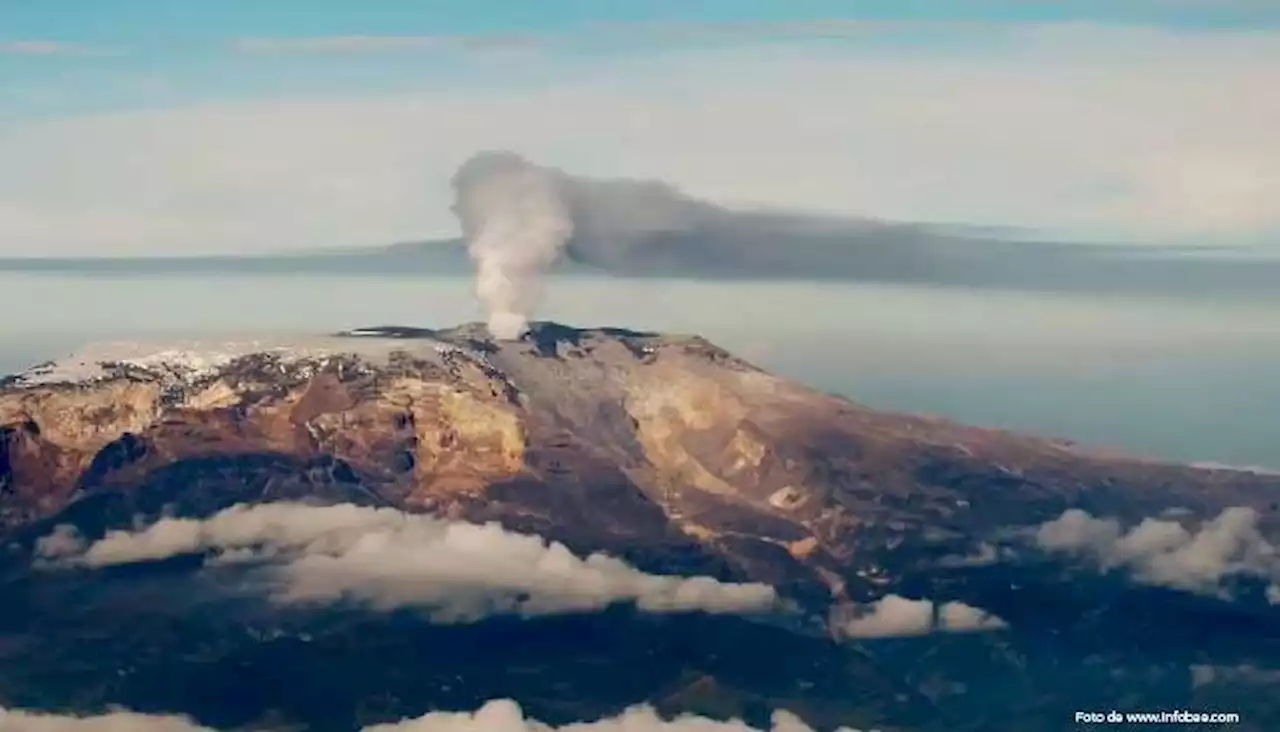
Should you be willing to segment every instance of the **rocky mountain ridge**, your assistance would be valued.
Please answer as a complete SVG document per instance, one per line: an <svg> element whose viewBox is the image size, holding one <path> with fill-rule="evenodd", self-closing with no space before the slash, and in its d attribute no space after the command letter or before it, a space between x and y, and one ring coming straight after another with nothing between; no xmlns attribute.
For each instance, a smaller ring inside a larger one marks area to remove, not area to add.
<svg viewBox="0 0 1280 732"><path fill-rule="evenodd" d="M211 512L240 500L326 496L476 521L497 520L510 528L543 534L583 550L611 550L641 563L775 583L814 603L883 592L874 575L905 544L920 556L970 553L1002 527L1045 521L1072 507L1135 520L1175 508L1208 517L1228 506L1254 506L1269 522L1280 494L1280 477L1240 471L1200 469L1082 451L1074 446L930 418L877 412L766 373L699 338L540 323L519 342L493 341L479 324L443 330L383 327L295 340L149 346L103 345L8 378L0 391L0 520L10 531L41 524L67 509L122 520L128 513Z"/></svg>
<svg viewBox="0 0 1280 732"><path fill-rule="evenodd" d="M86 713L117 704L154 713L187 712L214 729L346 731L439 709L470 710L494 698L517 698L536 718L559 724L616 714L629 704L651 702L664 712L747 718L765 728L770 709L792 709L816 729L856 728L921 732L1075 730L1072 709L1203 708L1245 711L1243 730L1272 729L1280 634L1263 582L1229 600L1039 553L1026 532L1075 508L1120 524L1082 524L1103 531L1178 516L1196 535L1157 521L1160 535L1208 552L1177 566L1205 570L1202 560L1275 560L1274 548L1253 531L1274 537L1280 476L1152 462L934 418L879 412L764 372L700 338L539 323L521 341L493 341L479 324L439 330L379 326L330 336L197 343L101 344L8 378L0 387L0 534L0 632L0 707ZM441 626L415 615L338 604L304 612L245 597L255 578L251 568L188 556L130 566L40 571L33 560L42 540L72 535L89 542L175 517L204 519L235 505L284 502L387 507L540 535L582 556L603 551L645 573L771 584L795 612L760 619L696 614L653 615L636 606L537 619L496 616L471 625ZM881 639L852 633L852 620L883 600L928 626L928 613L980 609L1003 621L986 632L931 633L905 626Z"/></svg>

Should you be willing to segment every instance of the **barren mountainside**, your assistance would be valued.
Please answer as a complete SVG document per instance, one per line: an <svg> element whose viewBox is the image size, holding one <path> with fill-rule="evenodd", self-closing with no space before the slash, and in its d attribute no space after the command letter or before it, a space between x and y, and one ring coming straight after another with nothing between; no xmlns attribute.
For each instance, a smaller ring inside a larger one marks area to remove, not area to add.
<svg viewBox="0 0 1280 732"><path fill-rule="evenodd" d="M212 729L346 731L440 709L471 710L492 699L516 698L534 718L555 724L602 718L644 701L664 712L744 717L763 729L773 708L793 710L820 732L843 726L892 732L1075 730L1072 709L1213 708L1246 711L1240 730L1273 730L1280 631L1260 588L1244 603L1152 585L1002 543L1075 507L1126 524L1174 514L1205 525L1229 507L1252 507L1259 531L1274 536L1280 476L1155 463L932 418L878 412L764 372L699 338L539 323L519 341L493 341L480 324L442 330L385 327L283 341L99 345L5 379L0 394L0 640L0 707L92 712L117 704L140 711L188 713ZM467 625L440 626L409 613L336 605L303 612L246 598L255 574L190 557L96 570L41 571L33 558L39 542L71 527L89 541L169 516L204 518L235 505L345 502L502 526L562 542L577 555L604 551L643 572L770 584L786 601L776 618L647 613L639 606L532 619L497 616ZM846 612L893 595L909 611L914 597L990 612L1001 620L992 633L854 633ZM1238 521L1230 533L1177 534L1211 558L1273 549Z"/></svg>
<svg viewBox="0 0 1280 732"><path fill-rule="evenodd" d="M692 562L713 573L777 583L813 600L870 592L866 575L885 551L916 543L934 554L972 552L978 540L1003 526L1044 522L1070 506L1134 520L1176 507L1207 516L1229 506L1255 506L1268 521L1280 494L1280 477L1228 470L1206 470L1085 452L1063 443L871 410L766 373L699 338L541 323L519 341L494 341L477 325L445 330L378 328L294 341L136 347L102 346L7 379L0 394L0 518L12 530L82 503L104 521L165 510L202 514L245 500L326 496L474 520L490 520L565 541L573 548L611 550L649 564Z"/></svg>

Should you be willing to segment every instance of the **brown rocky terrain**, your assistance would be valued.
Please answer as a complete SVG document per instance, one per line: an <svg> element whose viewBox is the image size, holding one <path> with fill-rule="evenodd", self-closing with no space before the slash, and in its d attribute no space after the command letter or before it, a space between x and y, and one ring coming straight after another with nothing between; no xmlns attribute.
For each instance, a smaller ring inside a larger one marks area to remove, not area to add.
<svg viewBox="0 0 1280 732"><path fill-rule="evenodd" d="M772 582L815 600L872 592L877 569L889 551L918 547L917 557L972 552L980 539L1009 526L1039 523L1073 507L1133 520L1175 507L1208 516L1228 506L1254 506L1269 523L1280 495L1280 477L1230 470L1208 470L1085 451L1069 444L956 424L941 419L878 412L771 375L700 339L608 329L579 330L544 322L518 342L494 342L478 325L438 331L386 327L288 343L211 345L149 353L90 352L7 379L0 390L0 528L13 531L82 505L112 520L160 511L209 512L239 501L324 495L473 520L491 520L561 540L575 548L611 550L638 562Z"/></svg>
<svg viewBox="0 0 1280 732"><path fill-rule="evenodd" d="M763 372L702 339L541 323L519 342L494 342L478 324L446 330L379 328L285 341L96 346L0 382L0 706L80 712L120 705L148 712L188 712L215 729L300 729L340 732L437 709L473 709L491 698L517 698L535 717L558 724L610 715L644 700L667 712L747 717L764 727L771 709L789 708L823 731L846 725L889 732L1075 730L1074 710L1194 708L1243 712L1241 730L1275 730L1280 625L1260 586L1234 600L1142 584L1131 577L1038 554L1015 529L1055 519L1071 506L1128 523L1159 515L1205 520L1234 505L1254 508L1266 536L1276 531L1280 476L1164 464L927 417L878 412ZM690 615L655 616L630 608L533 620L498 616L473 625L440 626L416 617L337 605L304 612L258 603L239 592L251 576L195 558L93 571L46 572L32 566L34 541L69 523L88 539L167 515L203 517L238 503L284 500L357 503L501 524L563 542L579 553L602 550L649 572L768 582L809 612L761 618ZM968 603L1008 621L1001 631L867 639L827 635L848 605L889 595Z"/></svg>

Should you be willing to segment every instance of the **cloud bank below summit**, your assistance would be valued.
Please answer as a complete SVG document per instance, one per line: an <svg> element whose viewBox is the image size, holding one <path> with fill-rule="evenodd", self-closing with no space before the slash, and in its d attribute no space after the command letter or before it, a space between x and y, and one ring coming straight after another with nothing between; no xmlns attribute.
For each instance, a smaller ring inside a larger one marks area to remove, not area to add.
<svg viewBox="0 0 1280 732"><path fill-rule="evenodd" d="M1269 582L1265 597L1273 604L1280 603L1280 549L1265 538L1259 527L1260 515L1250 507L1232 507L1200 525L1189 528L1172 519L1148 518L1133 526L1125 527L1117 519L1096 517L1081 509L1069 509L1056 519L1042 524L1034 530L1035 545L1048 552L1087 559L1101 571L1127 570L1139 583L1226 598L1231 597L1226 584L1231 577L1248 577Z"/></svg>
<svg viewBox="0 0 1280 732"><path fill-rule="evenodd" d="M644 612L764 613L773 609L778 596L768 585L724 583L708 577L659 576L643 573L616 559L598 553L581 559L562 545L535 536L511 533L494 524L449 523L427 516L408 514L393 509L279 503L235 506L206 519L164 519L138 531L112 531L93 543L87 542L70 527L60 527L36 544L41 566L98 568L162 560L181 555L208 554L210 564L248 564L272 601L289 605L311 605L353 601L378 610L419 609L439 623L471 622L496 614L539 615L597 611L616 603L633 603Z"/></svg>
<svg viewBox="0 0 1280 732"><path fill-rule="evenodd" d="M614 717L553 727L528 718L516 702L504 699L490 701L474 712L435 712L413 719L364 727L362 732L815 732L796 715L783 711L774 711L771 726L763 731L739 720L719 721L696 715L684 715L665 720L650 706L635 706ZM77 717L0 709L0 732L218 732L197 724L188 717L136 714L125 712ZM854 728L842 727L833 732L860 732Z"/></svg>
<svg viewBox="0 0 1280 732"><path fill-rule="evenodd" d="M891 594L869 604L856 617L836 619L835 629L845 637L853 639L870 639L920 636L935 632L962 633L997 630L1008 627L1004 620L983 610L961 602L953 601L936 603L927 599L916 600Z"/></svg>
<svg viewBox="0 0 1280 732"><path fill-rule="evenodd" d="M63 715L21 710L10 710L0 706L0 732L218 732L209 728L198 725L188 717L180 715L154 715L120 711L93 715Z"/></svg>

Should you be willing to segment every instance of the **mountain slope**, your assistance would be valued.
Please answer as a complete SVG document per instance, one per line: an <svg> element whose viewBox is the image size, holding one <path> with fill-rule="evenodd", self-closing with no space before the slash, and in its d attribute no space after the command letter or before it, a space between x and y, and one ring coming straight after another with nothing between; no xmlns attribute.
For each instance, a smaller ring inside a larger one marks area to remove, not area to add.
<svg viewBox="0 0 1280 732"><path fill-rule="evenodd" d="M1206 516L1230 506L1253 506L1269 517L1280 494L1280 477L1167 465L1081 452L1063 444L925 418L875 412L767 374L701 340L611 329L578 330L547 323L518 343L490 341L478 325L443 331L386 328L291 343L192 344L145 354L91 350L62 364L14 377L0 396L0 514L10 526L51 515L75 499L119 487L143 495L182 482L185 501L227 506L238 490L218 485L246 482L246 472L275 491L311 491L316 484L392 505L476 520L492 518L581 546L629 545L648 541L703 544L768 580L824 574L836 594L881 547L950 533L962 544L1005 525L1044 522L1070 507L1136 520L1176 506Z"/></svg>
<svg viewBox="0 0 1280 732"><path fill-rule="evenodd" d="M477 324L439 331L388 327L282 342L100 346L9 378L0 389L0 517L12 551L0 565L8 597L24 598L0 611L0 700L61 707L83 698L170 711L197 704L210 724L242 724L269 710L343 730L381 693L395 695L383 714L421 713L429 705L473 705L487 694L518 695L548 721L602 715L640 697L687 709L750 713L787 703L823 724L875 723L922 729L1072 729L1062 710L1085 704L1175 704L1190 692L1191 665L1262 667L1280 658L1280 630L1266 608L1144 586L1032 557L1016 562L955 560L980 555L1014 528L1039 525L1074 507L1131 524L1172 511L1203 521L1230 507L1252 507L1265 533L1274 532L1280 477L1155 463L929 418L877 412L766 373L698 338L540 323L520 342L495 342ZM578 554L605 551L644 571L773 584L813 620L770 627L729 619L644 619L621 611L596 618L533 621L510 631L501 619L466 630L430 630L408 620L326 613L309 620L227 614L225 603L192 606L222 569L184 579L182 567L63 576L29 575L30 551L60 523L92 539L167 515L204 517L236 504L284 500L383 506L475 522L490 521L562 542ZM1008 620L1007 633L900 639L850 647L822 637L832 607L891 594L967 602ZM391 657L398 638L445 647L491 633L535 645L559 638L566 656L537 672L553 689L442 658L398 661L426 665L411 684L397 665L372 667L367 659ZM305 679L308 700L198 702L187 689L271 678L300 658L334 665L330 676ZM795 688L795 668L730 659L733 634L761 647L788 648L826 680ZM653 674L614 679L615 688L590 690L601 646ZM441 674L488 679L465 693L420 685ZM300 622L322 645L297 644ZM120 665L145 669L116 679ZM1064 683L1064 668L1084 668Z"/></svg>

